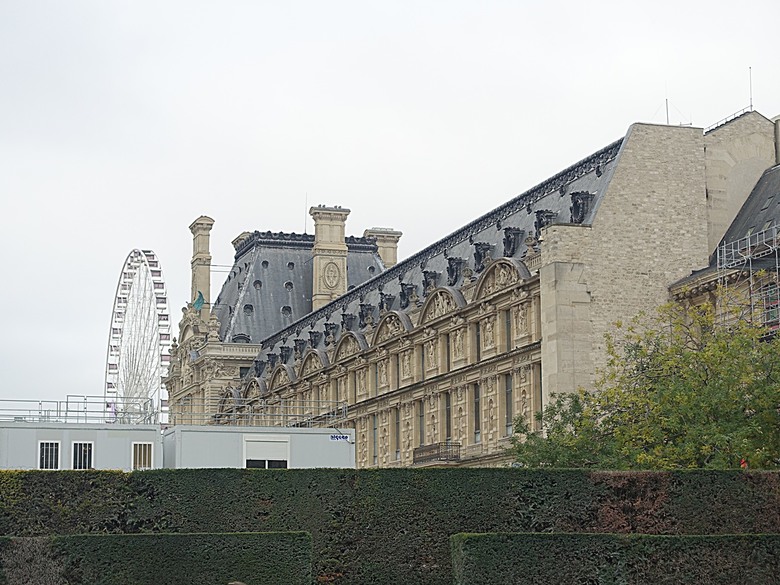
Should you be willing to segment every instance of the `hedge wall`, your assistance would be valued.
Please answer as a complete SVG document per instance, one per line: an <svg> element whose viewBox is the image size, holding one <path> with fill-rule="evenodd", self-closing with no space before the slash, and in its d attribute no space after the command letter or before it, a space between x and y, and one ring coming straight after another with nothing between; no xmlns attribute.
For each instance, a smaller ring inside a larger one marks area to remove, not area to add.
<svg viewBox="0 0 780 585"><path fill-rule="evenodd" d="M149 585L156 583L171 585L225 585L230 582L239 581L251 585L310 585L312 581L311 566L311 537L306 532L290 533L192 534L93 535L11 539L0 552L5 582L12 584L67 585Z"/></svg>
<svg viewBox="0 0 780 585"><path fill-rule="evenodd" d="M647 585L700 583L710 585L776 585L780 579L780 535L660 536L648 535L566 534L459 534L451 538L455 585L493 585L499 583L510 583L514 585L581 584Z"/></svg>
<svg viewBox="0 0 780 585"><path fill-rule="evenodd" d="M24 536L79 533L214 532L306 531L312 534L314 573L319 581L346 584L424 583L434 585L452 583L449 536L463 532L572 532L686 534L780 533L780 472L702 472L632 473L504 469L303 470L222 470L160 470L128 474L108 472L0 472L0 534Z"/></svg>

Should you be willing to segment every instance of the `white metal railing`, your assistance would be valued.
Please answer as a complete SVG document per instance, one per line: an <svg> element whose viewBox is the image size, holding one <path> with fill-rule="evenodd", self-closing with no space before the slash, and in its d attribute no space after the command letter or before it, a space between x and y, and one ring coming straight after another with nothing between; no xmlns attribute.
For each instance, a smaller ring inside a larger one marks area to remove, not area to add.
<svg viewBox="0 0 780 585"><path fill-rule="evenodd" d="M193 425L208 425L213 424L251 426L322 427L333 427L346 420L348 415L347 403L335 401L310 401L291 399L255 400L235 399L219 399L209 400L187 397L170 402L168 413L168 423L174 425L182 424Z"/></svg>
<svg viewBox="0 0 780 585"><path fill-rule="evenodd" d="M159 412L155 409L153 399L107 398L100 396L88 396L68 395L66 399L61 401L49 400L0 400L0 421L11 422L50 423L105 423L128 424L155 424L159 422Z"/></svg>

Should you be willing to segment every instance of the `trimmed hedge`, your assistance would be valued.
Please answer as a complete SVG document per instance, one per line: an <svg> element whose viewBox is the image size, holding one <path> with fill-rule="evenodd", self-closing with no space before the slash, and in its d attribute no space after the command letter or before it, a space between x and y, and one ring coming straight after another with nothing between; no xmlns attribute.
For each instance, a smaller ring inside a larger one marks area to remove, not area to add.
<svg viewBox="0 0 780 585"><path fill-rule="evenodd" d="M6 582L13 584L32 583L39 585L147 585L155 583L170 585L224 585L233 581L240 581L250 585L311 585L311 537L305 532L292 533L94 535L13 539L12 545L4 550L3 565Z"/></svg>
<svg viewBox="0 0 780 585"><path fill-rule="evenodd" d="M652 535L564 534L458 534L451 538L455 585L492 585L498 583L510 583L515 585L584 584L645 585L699 583L710 585L748 584L753 585L776 585L780 577L780 535L659 536Z"/></svg>
<svg viewBox="0 0 780 585"><path fill-rule="evenodd" d="M729 471L640 472L597 472L576 470L464 469L330 470L159 470L128 474L96 471L48 472L0 472L0 534L24 536L84 533L213 532L250 532L305 531L312 534L314 574L321 583L358 584L422 583L431 585L452 583L449 536L463 532L574 532L672 534L716 534L761 533L780 534L780 473Z"/></svg>

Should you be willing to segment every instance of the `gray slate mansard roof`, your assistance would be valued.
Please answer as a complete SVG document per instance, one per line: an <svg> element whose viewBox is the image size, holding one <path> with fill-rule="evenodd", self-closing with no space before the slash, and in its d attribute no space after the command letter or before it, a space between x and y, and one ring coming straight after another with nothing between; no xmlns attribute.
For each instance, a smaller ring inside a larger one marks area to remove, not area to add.
<svg viewBox="0 0 780 585"><path fill-rule="evenodd" d="M264 232L255 231L237 247L233 266L214 305L214 310L220 323L220 339L225 342L257 343L264 337L288 326L312 311L312 251L314 243L314 235ZM347 241L347 287L357 286L385 269L377 251L376 243L370 238L348 236Z"/></svg>
<svg viewBox="0 0 780 585"><path fill-rule="evenodd" d="M312 339L316 340L314 349L324 349L325 322L338 324L337 338L344 329L342 314L347 313L355 316L351 330L360 331L360 310L371 313L374 323L379 322L379 305L384 304L388 310L401 310L401 286L412 287L421 299L425 295L424 278L433 278L436 286L461 286L464 276L464 268L469 267L476 276L482 269L477 260L481 250L487 249L492 260L503 256L521 259L529 252L525 238L536 236L543 225L567 223L591 224L615 168L623 138L606 147L468 224L345 294L322 308L295 321L262 340L262 348L255 361L254 376L268 375L272 368L266 367L268 356L292 358L296 339L307 347L312 347ZM447 272L461 258L461 271Z"/></svg>

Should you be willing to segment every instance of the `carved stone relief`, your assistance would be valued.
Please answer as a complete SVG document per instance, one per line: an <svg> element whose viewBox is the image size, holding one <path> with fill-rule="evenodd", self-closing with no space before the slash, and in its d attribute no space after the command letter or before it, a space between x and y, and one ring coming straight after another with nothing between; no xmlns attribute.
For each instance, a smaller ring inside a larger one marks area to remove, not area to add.
<svg viewBox="0 0 780 585"><path fill-rule="evenodd" d="M411 375L411 351L406 350L401 354L402 372L402 378L409 378Z"/></svg>
<svg viewBox="0 0 780 585"><path fill-rule="evenodd" d="M428 310L427 319L435 319L444 315L454 309L454 303L451 297L447 292L439 291L435 296Z"/></svg>
<svg viewBox="0 0 780 585"><path fill-rule="evenodd" d="M527 304L523 304L515 308L515 329L518 335L522 335L527 333L528 331L527 313L528 305Z"/></svg>
<svg viewBox="0 0 780 585"><path fill-rule="evenodd" d="M483 336L482 334L483 342L483 349L489 349L495 347L495 340L494 321L493 317L489 317L483 321Z"/></svg>
<svg viewBox="0 0 780 585"><path fill-rule="evenodd" d="M429 369L432 368L437 367L437 342L434 338L432 340L425 342L426 350L427 366Z"/></svg>
<svg viewBox="0 0 780 585"><path fill-rule="evenodd" d="M357 392L360 394L365 394L367 389L366 382L366 369L361 369L356 372L356 376Z"/></svg>

